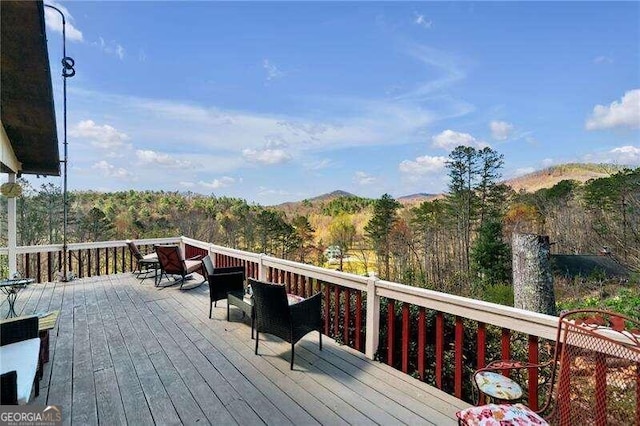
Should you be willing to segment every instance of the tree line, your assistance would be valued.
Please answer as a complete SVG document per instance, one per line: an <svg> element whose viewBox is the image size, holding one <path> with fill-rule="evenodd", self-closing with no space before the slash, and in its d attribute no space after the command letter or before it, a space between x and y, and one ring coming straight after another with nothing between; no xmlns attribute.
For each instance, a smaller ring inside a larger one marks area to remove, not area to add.
<svg viewBox="0 0 640 426"><path fill-rule="evenodd" d="M510 284L510 241L512 232L528 232L550 235L554 252L569 253L596 253L604 246L618 261L635 270L640 264L640 169L624 168L609 176L582 183L568 180L532 193L515 191L501 182L504 157L494 149L459 146L450 153L446 165L449 179L448 192L444 197L406 208L387 193L375 200L358 197L343 197L321 202L304 201L306 214L248 203L243 199L164 191L70 192L67 242L75 242L162 237L182 235L238 249L265 253L287 259L322 265L324 250L330 245L338 246L341 254L339 268L345 268L344 257L359 258L362 273L375 269L380 278L463 295L478 296ZM62 243L62 196L60 188L50 183L35 187L23 180L24 195L17 200L19 246Z"/></svg>

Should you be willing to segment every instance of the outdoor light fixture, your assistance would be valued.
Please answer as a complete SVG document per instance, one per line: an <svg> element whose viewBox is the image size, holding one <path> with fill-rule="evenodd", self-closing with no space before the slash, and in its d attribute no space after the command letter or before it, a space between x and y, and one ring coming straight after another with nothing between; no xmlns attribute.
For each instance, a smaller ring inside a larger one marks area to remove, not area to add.
<svg viewBox="0 0 640 426"><path fill-rule="evenodd" d="M13 182L8 182L0 185L0 193L8 198L13 198L18 197L22 195L22 188L19 183Z"/></svg>
<svg viewBox="0 0 640 426"><path fill-rule="evenodd" d="M67 87L66 82L67 78L75 76L75 68L74 70L75 61L70 57L66 56L66 21L63 12L59 9L46 3L45 6L58 12L62 19L63 51L62 65L63 89L63 119L64 139L63 143L64 149L63 169L63 240L62 281L68 281L67 251L67 233L68 211L67 182L68 149L67 136Z"/></svg>

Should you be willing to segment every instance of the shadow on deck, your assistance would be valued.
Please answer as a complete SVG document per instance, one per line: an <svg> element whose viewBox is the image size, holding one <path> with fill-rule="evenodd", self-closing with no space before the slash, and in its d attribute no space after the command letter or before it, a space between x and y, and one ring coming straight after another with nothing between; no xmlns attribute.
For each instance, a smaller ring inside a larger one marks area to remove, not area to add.
<svg viewBox="0 0 640 426"><path fill-rule="evenodd" d="M208 288L206 284L190 291L179 291L177 287L155 288L151 278L142 283L128 273L82 279L67 283L33 284L21 291L15 310L22 314L61 309L56 329L51 332L50 361L45 365L40 394L31 404L61 406L65 424L223 424L266 424L270 425L301 424L456 424L454 412L469 405L453 397L383 364L366 359L364 355L325 337L323 351L318 350L317 333L311 333L296 346L295 371L289 371L290 346L278 339L267 335L261 336L260 356L254 355L249 325L241 321L240 311L232 310L232 322L226 322L226 303L220 300L213 319L208 318ZM0 314L6 315L7 304L4 300L0 306Z"/></svg>

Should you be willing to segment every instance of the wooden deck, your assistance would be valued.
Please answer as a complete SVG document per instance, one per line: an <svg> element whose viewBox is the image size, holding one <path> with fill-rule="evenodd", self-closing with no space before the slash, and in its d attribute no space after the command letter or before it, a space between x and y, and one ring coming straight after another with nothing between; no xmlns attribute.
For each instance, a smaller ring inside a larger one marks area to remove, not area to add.
<svg viewBox="0 0 640 426"><path fill-rule="evenodd" d="M412 424L456 424L454 413L467 404L383 364L369 360L359 353L325 338L322 352L318 350L317 333L311 333L296 346L295 371L289 371L290 346L275 337L261 335L260 356L254 356L250 328L232 308L232 322L226 322L226 303L220 300L213 319L208 318L208 286L204 285L189 291L180 291L177 287L155 288L151 278L142 283L129 273L76 280L69 283L32 284L22 291L16 304L16 311L23 314L61 309L58 325L51 334L50 361L45 366L40 395L31 404L54 404L62 407L64 423L81 425L154 424L266 424L270 425L301 424ZM2 317L6 316L7 304L3 299L0 309Z"/></svg>

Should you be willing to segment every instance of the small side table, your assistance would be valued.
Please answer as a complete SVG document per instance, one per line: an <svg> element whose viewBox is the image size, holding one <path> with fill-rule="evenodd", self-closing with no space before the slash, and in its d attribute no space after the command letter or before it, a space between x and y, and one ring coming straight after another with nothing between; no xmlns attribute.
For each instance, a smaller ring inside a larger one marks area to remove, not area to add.
<svg viewBox="0 0 640 426"><path fill-rule="evenodd" d="M230 307L232 305L237 307L242 310L243 315L243 319L247 315L249 315L251 322L251 338L254 339L255 313L252 295L245 294L244 292L229 292L227 295L227 321L229 321Z"/></svg>
<svg viewBox="0 0 640 426"><path fill-rule="evenodd" d="M6 294L8 303L9 305L9 309L5 318L10 318L18 316L15 310L15 302L17 298L19 290L36 281L32 278L20 278L18 279L5 279L0 281L0 290Z"/></svg>

